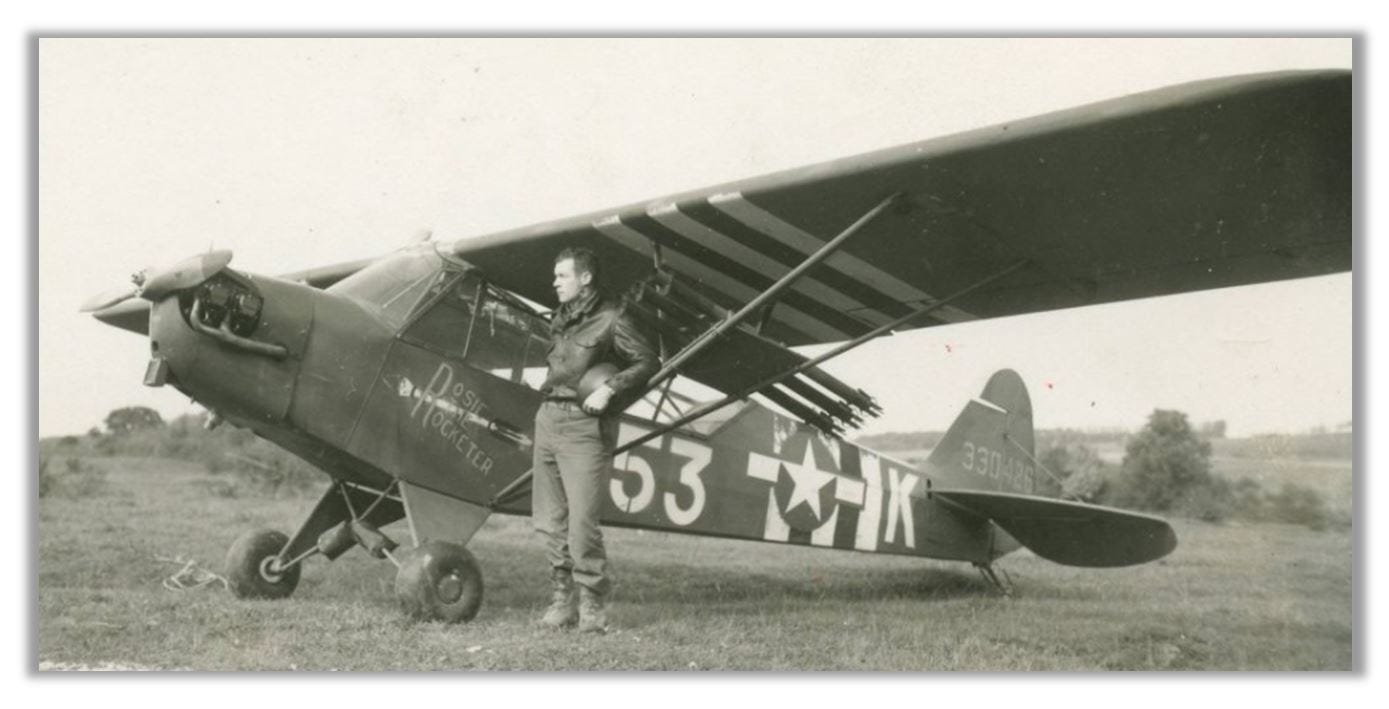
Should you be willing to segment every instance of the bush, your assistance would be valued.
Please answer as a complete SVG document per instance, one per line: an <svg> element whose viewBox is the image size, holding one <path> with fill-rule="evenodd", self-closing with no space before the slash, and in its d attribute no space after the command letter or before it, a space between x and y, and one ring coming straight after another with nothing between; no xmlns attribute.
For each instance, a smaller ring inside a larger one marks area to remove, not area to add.
<svg viewBox="0 0 1389 709"><path fill-rule="evenodd" d="M1072 474L1072 465L1071 454L1066 445L1051 445L1041 451L1037 456L1038 470L1035 478L1037 482L1036 493L1042 495L1057 496L1062 494L1064 480Z"/></svg>
<svg viewBox="0 0 1389 709"><path fill-rule="evenodd" d="M1293 483L1284 483L1276 494L1269 495L1267 502L1270 515L1273 521L1303 525L1315 530L1325 530L1330 520L1330 516L1323 498L1316 490Z"/></svg>
<svg viewBox="0 0 1389 709"><path fill-rule="evenodd" d="M1269 517L1265 493L1261 485L1258 481L1248 478L1241 478L1231 485L1231 504L1234 517L1253 522L1266 521Z"/></svg>
<svg viewBox="0 0 1389 709"><path fill-rule="evenodd" d="M1113 488L1111 503L1121 506L1156 511L1172 511L1178 503L1193 504L1197 494L1215 489L1210 470L1211 444L1197 435L1183 412L1157 409L1151 414L1147 425L1128 442L1119 478Z"/></svg>
<svg viewBox="0 0 1389 709"><path fill-rule="evenodd" d="M1077 471L1064 479L1062 487L1062 495L1068 498L1090 503L1099 502L1105 495L1112 475L1110 467L1101 462L1097 465Z"/></svg>
<svg viewBox="0 0 1389 709"><path fill-rule="evenodd" d="M1203 482L1190 487L1174 502L1173 511L1181 516L1213 523L1224 522L1235 513L1235 496L1233 487L1225 478L1212 477Z"/></svg>
<svg viewBox="0 0 1389 709"><path fill-rule="evenodd" d="M108 432L114 435L124 435L136 431L159 427L163 425L162 417L155 410L141 406L132 406L114 410L109 413L104 422Z"/></svg>
<svg viewBox="0 0 1389 709"><path fill-rule="evenodd" d="M103 491L106 486L106 475L104 470L86 463L82 459L73 457L65 458L60 471L52 465L54 458L41 458L38 473L38 492L40 498L55 496L78 498L93 496Z"/></svg>
<svg viewBox="0 0 1389 709"><path fill-rule="evenodd" d="M182 415L160 425L123 427L120 434L102 434L94 429L76 452L99 456L160 457L187 461L205 466L213 474L232 474L237 480L210 491L217 495L236 494L277 495L290 492L303 492L321 486L321 473L311 464L255 435L252 431L228 425L209 430L205 426L209 414L202 412ZM122 421L130 417L116 417Z"/></svg>
<svg viewBox="0 0 1389 709"><path fill-rule="evenodd" d="M1269 493L1258 481L1244 477L1232 483L1220 477L1213 477L1209 483L1192 489L1178 502L1173 511L1183 516L1213 522L1235 519L1253 523L1270 522L1303 525L1320 532L1341 521L1334 519L1321 494L1312 488L1285 482L1277 493Z"/></svg>
<svg viewBox="0 0 1389 709"><path fill-rule="evenodd" d="M1039 472L1039 493L1094 503L1103 494L1112 471L1089 446L1079 443L1051 445L1038 456L1038 460L1045 469ZM1052 474L1058 479L1053 481Z"/></svg>
<svg viewBox="0 0 1389 709"><path fill-rule="evenodd" d="M320 479L316 469L300 460L276 449L275 451L261 451L257 456L226 451L223 462L219 466L220 471L232 471L252 489L273 498L286 491L301 492L314 487Z"/></svg>

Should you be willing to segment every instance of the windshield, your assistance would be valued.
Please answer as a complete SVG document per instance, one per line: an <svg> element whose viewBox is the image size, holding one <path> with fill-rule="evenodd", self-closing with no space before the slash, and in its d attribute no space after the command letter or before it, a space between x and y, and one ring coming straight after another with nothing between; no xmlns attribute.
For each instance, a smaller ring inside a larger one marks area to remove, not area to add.
<svg viewBox="0 0 1389 709"><path fill-rule="evenodd" d="M388 325L394 329L403 325L413 308L435 283L444 277L443 261L432 248L413 248L388 255L328 288L329 292L345 295L380 309Z"/></svg>

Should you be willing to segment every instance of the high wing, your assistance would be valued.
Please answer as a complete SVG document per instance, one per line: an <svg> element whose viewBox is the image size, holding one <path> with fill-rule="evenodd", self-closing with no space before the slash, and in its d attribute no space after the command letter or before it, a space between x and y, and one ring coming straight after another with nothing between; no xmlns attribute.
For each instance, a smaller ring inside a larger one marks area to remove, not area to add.
<svg viewBox="0 0 1389 709"><path fill-rule="evenodd" d="M788 346L843 341L1021 262L1019 270L902 329L1338 272L1351 268L1351 83L1348 71L1310 71L1237 76L1179 85L1010 123L572 218L456 242L455 253L484 269L496 283L541 303L554 304L547 263L565 245L593 248L616 283L634 282L649 273L654 260L712 300L730 308L746 303L885 198L900 195L894 204L780 297L759 332Z"/></svg>
<svg viewBox="0 0 1389 709"><path fill-rule="evenodd" d="M725 306L745 303L890 194L901 194L897 203L801 280L778 304L761 332L790 346L841 341L1024 260L1027 266L934 315L935 322L980 319L1345 271L1351 268L1351 85L1348 71L1312 71L1226 77L1171 87L987 128L455 243L457 254L484 269L496 283L541 303L554 304L547 265L558 249L575 244L594 248L617 283L634 282L649 270L658 247L665 267Z"/></svg>

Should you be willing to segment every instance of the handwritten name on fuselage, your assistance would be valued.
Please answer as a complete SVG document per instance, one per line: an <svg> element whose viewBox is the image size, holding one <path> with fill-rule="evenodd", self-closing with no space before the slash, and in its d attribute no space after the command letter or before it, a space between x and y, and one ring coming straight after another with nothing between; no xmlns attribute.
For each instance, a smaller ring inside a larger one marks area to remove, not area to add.
<svg viewBox="0 0 1389 709"><path fill-rule="evenodd" d="M1025 461L1002 452L966 441L963 445L961 459L963 468L980 476L1000 482L1003 488L1028 493L1032 492L1034 487L1033 467Z"/></svg>
<svg viewBox="0 0 1389 709"><path fill-rule="evenodd" d="M472 425L486 431L489 421L481 412L487 407L480 396L460 382L454 383L454 369L448 363L440 363L428 384L422 390L407 378L402 378L398 387L398 395L415 401L410 413L411 420L417 419L422 427L443 438L475 468L485 475L494 466L494 460L470 436L466 426Z"/></svg>

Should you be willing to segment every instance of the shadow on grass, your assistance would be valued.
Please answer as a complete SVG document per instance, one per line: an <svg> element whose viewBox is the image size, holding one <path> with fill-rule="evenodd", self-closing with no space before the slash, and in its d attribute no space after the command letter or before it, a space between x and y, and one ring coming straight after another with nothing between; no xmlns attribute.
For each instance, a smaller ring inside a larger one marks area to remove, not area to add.
<svg viewBox="0 0 1389 709"><path fill-rule="evenodd" d="M760 572L749 573L736 569L720 570L715 577L685 565L644 563L626 569L620 580L624 595L635 601L657 603L668 602L691 603L736 603L744 601L765 601L770 598L856 602L874 602L894 600L946 600L966 598L991 598L999 596L983 579L969 572L935 569L899 569L870 571L848 570L836 577L778 575Z"/></svg>

